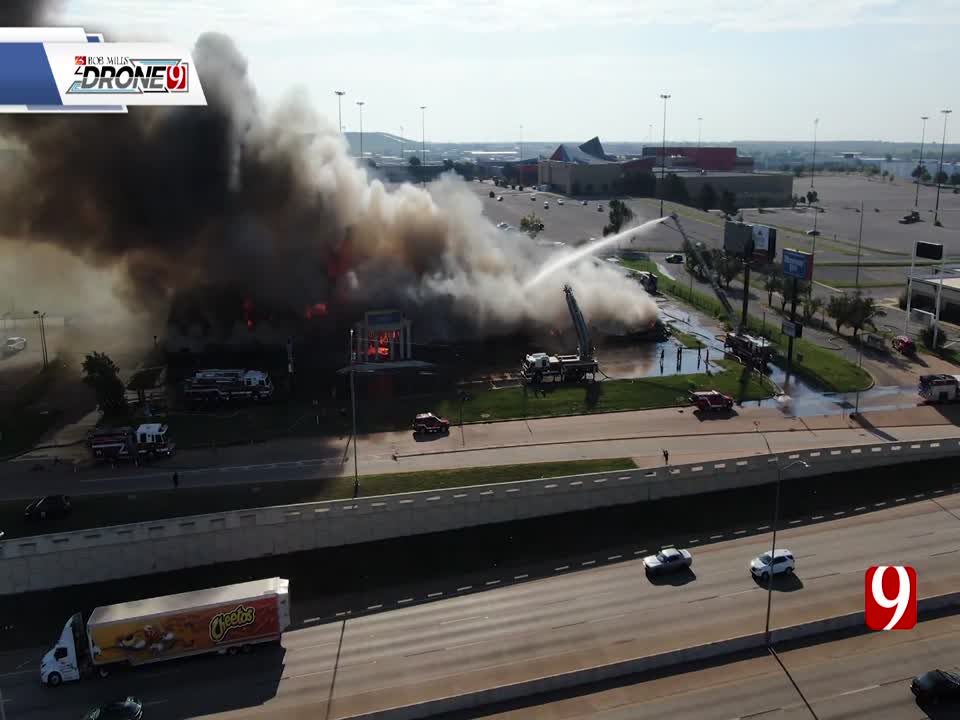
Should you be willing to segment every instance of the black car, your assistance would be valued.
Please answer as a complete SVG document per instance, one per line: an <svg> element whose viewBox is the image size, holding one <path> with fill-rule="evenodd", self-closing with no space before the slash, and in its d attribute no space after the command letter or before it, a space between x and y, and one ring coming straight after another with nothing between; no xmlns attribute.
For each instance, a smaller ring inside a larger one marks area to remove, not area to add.
<svg viewBox="0 0 960 720"><path fill-rule="evenodd" d="M27 520L41 520L52 519L65 516L71 511L71 503L70 498L64 495L52 495L42 497L28 505L23 514Z"/></svg>
<svg viewBox="0 0 960 720"><path fill-rule="evenodd" d="M935 703L941 700L960 700L960 675L953 672L938 669L916 676L911 683L911 690L920 702L931 702Z"/></svg>
<svg viewBox="0 0 960 720"><path fill-rule="evenodd" d="M134 697L127 697L127 698L102 705L89 711L83 716L83 720L140 720L143 716L142 704L140 700Z"/></svg>

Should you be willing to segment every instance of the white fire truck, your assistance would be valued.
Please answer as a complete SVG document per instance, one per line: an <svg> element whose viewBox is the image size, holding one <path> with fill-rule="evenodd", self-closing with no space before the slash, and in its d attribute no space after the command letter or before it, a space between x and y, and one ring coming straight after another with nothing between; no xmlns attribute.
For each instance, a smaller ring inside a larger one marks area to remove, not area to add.
<svg viewBox="0 0 960 720"><path fill-rule="evenodd" d="M184 384L184 395L188 400L201 401L226 401L242 399L251 400L269 399L273 395L274 387L268 374L258 370L234 369L206 369L195 372Z"/></svg>
<svg viewBox="0 0 960 720"><path fill-rule="evenodd" d="M918 393L926 401L934 403L941 403L956 402L960 397L960 375L936 374L920 375Z"/></svg>

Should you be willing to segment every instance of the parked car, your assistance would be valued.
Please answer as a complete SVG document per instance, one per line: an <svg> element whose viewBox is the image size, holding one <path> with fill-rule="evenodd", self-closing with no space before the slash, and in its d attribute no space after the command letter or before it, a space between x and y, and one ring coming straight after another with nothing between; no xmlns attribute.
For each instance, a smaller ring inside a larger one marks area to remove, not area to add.
<svg viewBox="0 0 960 720"><path fill-rule="evenodd" d="M25 519L33 521L52 519L66 516L71 510L71 502L69 497L65 495L52 495L42 497L34 501L27 506L24 512Z"/></svg>
<svg viewBox="0 0 960 720"><path fill-rule="evenodd" d="M604 209L602 204L598 204L597 209L599 212L603 212Z"/></svg>
<svg viewBox="0 0 960 720"><path fill-rule="evenodd" d="M10 337L6 339L3 348L3 355L11 355L25 350L27 345L27 340L22 337Z"/></svg>
<svg viewBox="0 0 960 720"><path fill-rule="evenodd" d="M911 681L911 690L920 702L927 702L936 703L942 700L960 700L960 675L954 672L937 669L917 676Z"/></svg>
<svg viewBox="0 0 960 720"><path fill-rule="evenodd" d="M665 260L668 264L682 264L684 260L684 256L681 254L671 254L666 257Z"/></svg>
<svg viewBox="0 0 960 720"><path fill-rule="evenodd" d="M734 402L733 398L715 390L694 392L692 394L693 403L698 412L719 411L728 411L732 409Z"/></svg>
<svg viewBox="0 0 960 720"><path fill-rule="evenodd" d="M491 190L490 192L489 190L489 196L491 199L495 197L495 192Z"/></svg>
<svg viewBox="0 0 960 720"><path fill-rule="evenodd" d="M415 416L413 427L415 433L445 433L449 432L450 423L447 418L439 417L432 413L421 413Z"/></svg>
<svg viewBox="0 0 960 720"><path fill-rule="evenodd" d="M504 201L503 200L503 196L501 195L497 197L497 201L500 202Z"/></svg>
<svg viewBox="0 0 960 720"><path fill-rule="evenodd" d="M549 208L549 203L550 202L546 201L544 203L544 208L547 209Z"/></svg>
<svg viewBox="0 0 960 720"><path fill-rule="evenodd" d="M535 194L532 194L531 197L531 201L536 201L536 199L537 199Z"/></svg>
<svg viewBox="0 0 960 720"><path fill-rule="evenodd" d="M911 356L916 354L916 346L914 341L908 336L897 336L892 340L892 345L895 350L901 354Z"/></svg>
<svg viewBox="0 0 960 720"><path fill-rule="evenodd" d="M565 205L564 204L564 200L558 198L557 200L557 204L561 206Z"/></svg>
<svg viewBox="0 0 960 720"><path fill-rule="evenodd" d="M795 560L791 551L786 549L776 549L773 554L772 559L770 552L766 552L753 559L750 564L750 571L754 578L758 578L762 581L768 580L771 575L786 574L788 575L793 573L795 569Z"/></svg>
<svg viewBox="0 0 960 720"><path fill-rule="evenodd" d="M508 223L504 222L499 222L496 227L499 229L505 229L509 228L509 227Z"/></svg>
<svg viewBox="0 0 960 720"><path fill-rule="evenodd" d="M672 548L665 548L654 555L648 556L643 559L644 568L646 573L650 575L659 575L686 569L690 568L692 564L692 556L689 551Z"/></svg>
<svg viewBox="0 0 960 720"><path fill-rule="evenodd" d="M83 720L140 720L143 716L143 707L141 701L131 696L124 699L101 705L89 711L83 716Z"/></svg>
<svg viewBox="0 0 960 720"><path fill-rule="evenodd" d="M587 206L588 204L587 200L584 200L580 203L584 206Z"/></svg>
<svg viewBox="0 0 960 720"><path fill-rule="evenodd" d="M820 235L822 233L818 230L809 230L805 233L809 236L813 236L815 237Z"/></svg>

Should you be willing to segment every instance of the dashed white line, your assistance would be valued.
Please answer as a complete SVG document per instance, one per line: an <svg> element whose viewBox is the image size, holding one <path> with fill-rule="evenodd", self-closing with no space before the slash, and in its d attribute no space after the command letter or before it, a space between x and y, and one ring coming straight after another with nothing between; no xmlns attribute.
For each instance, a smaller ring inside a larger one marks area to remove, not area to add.
<svg viewBox="0 0 960 720"><path fill-rule="evenodd" d="M895 502L904 502L908 499L906 497L902 497L900 498L896 498Z"/></svg>
<svg viewBox="0 0 960 720"><path fill-rule="evenodd" d="M492 580L485 583L486 586L490 586L498 584L501 582L498 578L497 580Z"/></svg>
<svg viewBox="0 0 960 720"><path fill-rule="evenodd" d="M734 531L734 535L741 535L746 534L747 531L745 530L736 530L738 531Z"/></svg>
<svg viewBox="0 0 960 720"><path fill-rule="evenodd" d="M770 526L769 525L766 525L758 527L755 529L758 531L770 530Z"/></svg>
<svg viewBox="0 0 960 720"><path fill-rule="evenodd" d="M375 604L377 605L368 606L367 610L375 610L380 609L384 606L381 604Z"/></svg>
<svg viewBox="0 0 960 720"><path fill-rule="evenodd" d="M555 568L555 572L557 572L564 571L569 569L569 566L565 565L566 566L562 566Z"/></svg>
<svg viewBox="0 0 960 720"><path fill-rule="evenodd" d="M630 478L630 476L622 476L617 479L619 480L629 480Z"/></svg>
<svg viewBox="0 0 960 720"><path fill-rule="evenodd" d="M833 513L834 518L835 517L840 516L845 514L845 511L837 511Z"/></svg>
<svg viewBox="0 0 960 720"><path fill-rule="evenodd" d="M722 534L718 534L720 535L711 535L709 539L713 540L722 538L725 536Z"/></svg>
<svg viewBox="0 0 960 720"><path fill-rule="evenodd" d="M815 515L817 516L812 516L811 520L813 520L815 521L824 519L824 516L822 515Z"/></svg>
<svg viewBox="0 0 960 720"><path fill-rule="evenodd" d="M606 559L611 561L620 559L623 557L620 555L612 555L614 556L610 556Z"/></svg>
<svg viewBox="0 0 960 720"><path fill-rule="evenodd" d="M874 503L874 506L877 507L881 507L887 505L887 502L883 501L885 502L880 502Z"/></svg>
<svg viewBox="0 0 960 720"><path fill-rule="evenodd" d="M398 604L403 604L408 603L413 601L413 598L405 598L398 601Z"/></svg>
<svg viewBox="0 0 960 720"><path fill-rule="evenodd" d="M469 590L471 590L473 586L469 585L470 586L465 586L457 588L457 592L461 592Z"/></svg>
<svg viewBox="0 0 960 720"><path fill-rule="evenodd" d="M860 506L855 508L854 512L858 512L866 510L866 506Z"/></svg>
<svg viewBox="0 0 960 720"><path fill-rule="evenodd" d="M514 580L518 580L525 579L529 576L526 574L522 574L520 575L514 576Z"/></svg>
<svg viewBox="0 0 960 720"><path fill-rule="evenodd" d="M304 620L302 624L307 624L319 622L322 619L319 617L314 617L312 618L308 618Z"/></svg>
<svg viewBox="0 0 960 720"><path fill-rule="evenodd" d="M796 520L792 520L787 524L795 525L793 524L798 524L802 522L802 520L798 519Z"/></svg>
<svg viewBox="0 0 960 720"><path fill-rule="evenodd" d="M597 562L594 560L588 560L590 561L586 561L582 562L582 566L588 566L593 565Z"/></svg>
<svg viewBox="0 0 960 720"><path fill-rule="evenodd" d="M915 498L921 498L925 496L925 493L919 493L912 496Z"/></svg>
<svg viewBox="0 0 960 720"><path fill-rule="evenodd" d="M428 598L432 598L442 596L444 592L435 592L427 595Z"/></svg>

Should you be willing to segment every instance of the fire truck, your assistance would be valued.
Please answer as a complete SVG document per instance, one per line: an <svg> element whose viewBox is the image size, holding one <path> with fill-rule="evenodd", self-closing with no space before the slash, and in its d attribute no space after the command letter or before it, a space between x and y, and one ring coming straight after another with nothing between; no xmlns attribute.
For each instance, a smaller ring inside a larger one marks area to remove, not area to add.
<svg viewBox="0 0 960 720"><path fill-rule="evenodd" d="M275 389L268 374L258 370L234 369L206 369L195 372L184 384L184 394L187 400L202 401L260 400L271 398Z"/></svg>
<svg viewBox="0 0 960 720"><path fill-rule="evenodd" d="M543 352L527 354L521 364L521 377L525 383L539 384L546 382L577 382L589 378L592 382L599 369L598 361L595 356L588 328L570 285L565 285L564 290L568 307L578 339L577 355L549 355Z"/></svg>
<svg viewBox="0 0 960 720"><path fill-rule="evenodd" d="M140 424L136 429L130 427L110 428L98 428L88 436L88 445L94 458L102 461L137 460L144 457L148 458L165 457L173 455L175 451L175 444L169 437L169 428L165 423Z"/></svg>
<svg viewBox="0 0 960 720"><path fill-rule="evenodd" d="M920 375L918 393L924 400L934 403L941 403L956 402L960 397L960 375L936 374Z"/></svg>

